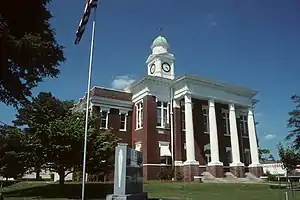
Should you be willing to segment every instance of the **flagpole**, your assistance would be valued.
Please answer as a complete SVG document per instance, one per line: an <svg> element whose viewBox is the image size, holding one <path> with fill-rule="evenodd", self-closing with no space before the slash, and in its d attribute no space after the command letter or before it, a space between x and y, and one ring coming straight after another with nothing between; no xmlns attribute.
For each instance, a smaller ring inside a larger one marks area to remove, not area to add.
<svg viewBox="0 0 300 200"><path fill-rule="evenodd" d="M95 6L94 11L92 26L92 33L90 47L90 56L89 63L88 78L86 104L85 124L84 143L84 150L83 161L82 180L82 198L80 199L84 200L85 198L85 190L86 176L86 172L87 148L87 139L88 127L89 109L90 91L91 83L92 67L93 59L94 41L95 32L96 18L96 8Z"/></svg>

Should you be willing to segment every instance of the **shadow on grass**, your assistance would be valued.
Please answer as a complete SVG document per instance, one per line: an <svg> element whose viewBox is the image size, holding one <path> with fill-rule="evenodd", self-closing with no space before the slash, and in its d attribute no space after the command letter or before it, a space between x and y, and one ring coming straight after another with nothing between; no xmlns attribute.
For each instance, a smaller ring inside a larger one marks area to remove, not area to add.
<svg viewBox="0 0 300 200"><path fill-rule="evenodd" d="M80 198L81 196L81 188L82 188L80 183L66 183L63 185L56 184L52 183L54 184L50 184L32 187L16 190L4 192L3 193L5 197L31 197L52 198ZM88 198L105 198L107 194L111 194L113 191L113 184L111 183L87 183L86 186L86 195L84 195Z"/></svg>

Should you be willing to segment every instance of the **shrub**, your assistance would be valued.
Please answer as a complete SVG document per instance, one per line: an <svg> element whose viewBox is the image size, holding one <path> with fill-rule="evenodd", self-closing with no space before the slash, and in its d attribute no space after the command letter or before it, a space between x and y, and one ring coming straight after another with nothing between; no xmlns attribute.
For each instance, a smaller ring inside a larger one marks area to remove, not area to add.
<svg viewBox="0 0 300 200"><path fill-rule="evenodd" d="M174 176L174 169L171 167L162 167L160 170L159 174L158 172L158 179L161 180L172 180L172 179Z"/></svg>
<svg viewBox="0 0 300 200"><path fill-rule="evenodd" d="M276 176L272 174L268 171L267 170L265 175L268 177L268 181L277 181Z"/></svg>
<svg viewBox="0 0 300 200"><path fill-rule="evenodd" d="M177 171L176 173L175 171L175 180L178 181L182 181L184 178L184 176L182 172L181 171Z"/></svg>

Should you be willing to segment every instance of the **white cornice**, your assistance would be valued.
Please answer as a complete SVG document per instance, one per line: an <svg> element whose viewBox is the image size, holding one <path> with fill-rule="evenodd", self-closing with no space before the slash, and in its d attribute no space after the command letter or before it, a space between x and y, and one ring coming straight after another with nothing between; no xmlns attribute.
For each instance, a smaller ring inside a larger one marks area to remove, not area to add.
<svg viewBox="0 0 300 200"><path fill-rule="evenodd" d="M243 96L247 96L251 97L255 96L258 92L247 88L233 85L225 83L221 83L214 80L202 77L192 76L188 75L190 76L184 76L177 79L171 84L175 86L176 86L176 84L184 82L184 83L189 84L197 85L198 84L205 85L225 91L231 93Z"/></svg>
<svg viewBox="0 0 300 200"><path fill-rule="evenodd" d="M175 60L175 56L174 58L173 54L171 54L167 52L168 53L154 54L150 54L146 61L146 63L148 63L152 61L154 60L152 59L158 58L162 58L166 60L167 61L174 62Z"/></svg>
<svg viewBox="0 0 300 200"><path fill-rule="evenodd" d="M185 94L190 93L188 86L185 86L180 89L178 90L175 90L174 95L174 99L178 99L185 95Z"/></svg>
<svg viewBox="0 0 300 200"><path fill-rule="evenodd" d="M133 93L134 89L138 86L142 84L145 84L146 85L150 83L154 83L154 82L163 84L170 85L172 84L172 80L166 78L151 76L145 75L147 76L142 77L131 84L126 88L125 89L126 93L127 92Z"/></svg>
<svg viewBox="0 0 300 200"><path fill-rule="evenodd" d="M114 99L107 98L95 96L94 95L91 99L91 102L95 105L97 106L98 104L101 108L101 104L104 107L114 108L118 109L122 109L126 108L130 110L132 109L132 105L133 105L131 101L127 101Z"/></svg>
<svg viewBox="0 0 300 200"><path fill-rule="evenodd" d="M140 91L132 96L132 102L135 103L142 99L146 96L148 95L152 95L150 92L149 88L147 87L146 87Z"/></svg>

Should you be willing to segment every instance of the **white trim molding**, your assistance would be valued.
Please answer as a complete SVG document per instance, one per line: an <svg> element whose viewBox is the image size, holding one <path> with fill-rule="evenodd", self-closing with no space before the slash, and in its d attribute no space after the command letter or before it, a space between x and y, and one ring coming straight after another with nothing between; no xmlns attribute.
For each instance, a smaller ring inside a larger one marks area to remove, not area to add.
<svg viewBox="0 0 300 200"><path fill-rule="evenodd" d="M120 123L120 127L119 131L127 131L127 125L128 117L128 113L120 112L119 111ZM124 128L122 129L121 127L123 122L124 124ZM122 116L124 116L124 121L122 121Z"/></svg>
<svg viewBox="0 0 300 200"><path fill-rule="evenodd" d="M118 109L127 109L131 110L133 103L131 101L127 101L115 99L102 97L97 96L93 96L91 99L91 104L92 102L94 106L107 107Z"/></svg>
<svg viewBox="0 0 300 200"><path fill-rule="evenodd" d="M138 130L143 128L143 120L144 120L143 116L144 112L143 113L144 107L143 99L139 100L141 101L136 102L134 106L135 106L135 110L136 114L135 121L136 125L135 130ZM142 106L139 106L140 105Z"/></svg>
<svg viewBox="0 0 300 200"><path fill-rule="evenodd" d="M140 91L132 96L132 102L135 103L136 103L144 98L145 96L152 95L150 92L149 88L147 87L146 87Z"/></svg>
<svg viewBox="0 0 300 200"><path fill-rule="evenodd" d="M100 119L101 117L100 122L100 129L108 129L109 120L109 116L110 110L109 108L101 108L100 106ZM103 121L102 114L104 112L106 113L105 120L105 127L102 126L102 119Z"/></svg>

